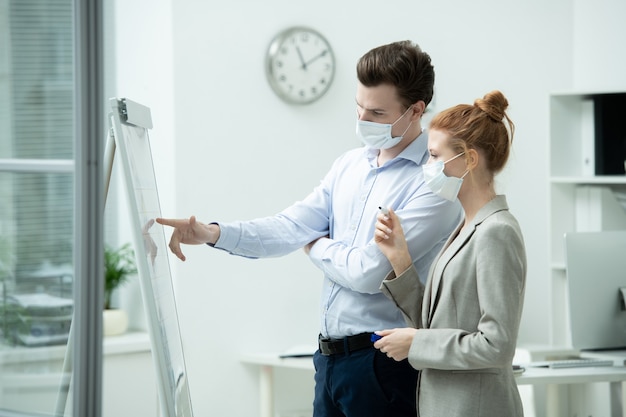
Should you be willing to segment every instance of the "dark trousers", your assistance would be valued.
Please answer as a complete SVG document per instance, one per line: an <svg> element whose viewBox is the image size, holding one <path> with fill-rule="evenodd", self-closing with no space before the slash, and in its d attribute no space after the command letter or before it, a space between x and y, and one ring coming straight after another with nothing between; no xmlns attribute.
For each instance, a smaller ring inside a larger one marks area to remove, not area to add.
<svg viewBox="0 0 626 417"><path fill-rule="evenodd" d="M314 417L416 417L416 389L418 373L406 360L397 362L372 347L344 354L325 356L318 351L314 354L315 380Z"/></svg>

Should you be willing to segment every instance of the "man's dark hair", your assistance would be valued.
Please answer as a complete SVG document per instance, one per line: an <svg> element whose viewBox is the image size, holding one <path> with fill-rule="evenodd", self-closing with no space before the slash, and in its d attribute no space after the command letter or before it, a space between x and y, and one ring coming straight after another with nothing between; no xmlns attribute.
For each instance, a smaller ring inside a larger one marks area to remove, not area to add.
<svg viewBox="0 0 626 417"><path fill-rule="evenodd" d="M357 64L357 76L360 83L367 87L373 87L383 84L389 84L396 87L400 101L407 107L421 100L427 107L433 97L434 79L434 69L429 55L421 50L418 45L407 40L392 43L374 48L362 56Z"/></svg>

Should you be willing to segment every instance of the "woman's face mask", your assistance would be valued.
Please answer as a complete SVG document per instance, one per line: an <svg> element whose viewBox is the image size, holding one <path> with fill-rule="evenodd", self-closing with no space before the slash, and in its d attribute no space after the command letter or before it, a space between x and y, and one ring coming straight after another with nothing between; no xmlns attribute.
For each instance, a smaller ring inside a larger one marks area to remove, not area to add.
<svg viewBox="0 0 626 417"><path fill-rule="evenodd" d="M401 136L392 137L392 129L395 124L407 114L412 107L411 105L393 124L386 124L367 121L357 119L356 130L357 136L361 141L365 145L375 149L388 149L398 144L403 139L403 135L407 132L413 121L411 121Z"/></svg>
<svg viewBox="0 0 626 417"><path fill-rule="evenodd" d="M464 154L463 152L446 161L441 161L425 164L423 167L423 173L426 184L430 188L432 192L447 200L452 201L456 199L464 178L470 170L466 171L461 178L446 176L444 172L444 165Z"/></svg>

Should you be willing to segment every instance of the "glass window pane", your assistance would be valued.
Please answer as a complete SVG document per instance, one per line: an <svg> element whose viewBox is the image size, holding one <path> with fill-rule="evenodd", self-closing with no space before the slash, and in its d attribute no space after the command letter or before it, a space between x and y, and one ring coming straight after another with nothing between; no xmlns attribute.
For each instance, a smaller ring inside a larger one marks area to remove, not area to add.
<svg viewBox="0 0 626 417"><path fill-rule="evenodd" d="M0 0L0 416L5 411L37 415L57 415L59 400L64 400L70 377L69 369L64 368L73 304L74 175L72 171L74 154L73 31L73 0ZM71 413L69 397L66 410Z"/></svg>
<svg viewBox="0 0 626 417"><path fill-rule="evenodd" d="M56 278L72 274L73 238L73 175L68 173L1 173L0 184L5 184L4 189L10 191L1 204L3 213L0 224L3 231L1 241L7 241L8 249L2 256L10 267L16 292L52 292L71 297L72 293L59 287Z"/></svg>
<svg viewBox="0 0 626 417"><path fill-rule="evenodd" d="M67 383L69 375L62 372L73 307L73 268L72 264L73 212L73 175L69 173L0 173L0 289L1 293L0 312L2 341L0 351L0 408L24 412L54 414L61 383Z"/></svg>
<svg viewBox="0 0 626 417"><path fill-rule="evenodd" d="M0 28L0 68L0 73L7 74L2 79L5 84L0 91L7 91L7 96L3 95L1 109L8 114L10 122L9 142L0 145L0 158L30 158L72 159L73 155L73 6L72 0L0 0Z"/></svg>

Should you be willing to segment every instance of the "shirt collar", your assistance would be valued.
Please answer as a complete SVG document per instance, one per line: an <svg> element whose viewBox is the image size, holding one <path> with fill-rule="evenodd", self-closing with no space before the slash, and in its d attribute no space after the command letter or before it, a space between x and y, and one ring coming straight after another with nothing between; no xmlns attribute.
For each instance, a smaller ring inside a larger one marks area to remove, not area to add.
<svg viewBox="0 0 626 417"><path fill-rule="evenodd" d="M393 159L385 164L386 165L393 163L399 159L405 159L413 162L417 165L422 165L426 163L429 157L427 150L428 133L426 129L423 129L421 134L414 140L398 155ZM374 164L371 166L376 166L375 162L380 150L365 146L364 152L368 160Z"/></svg>

